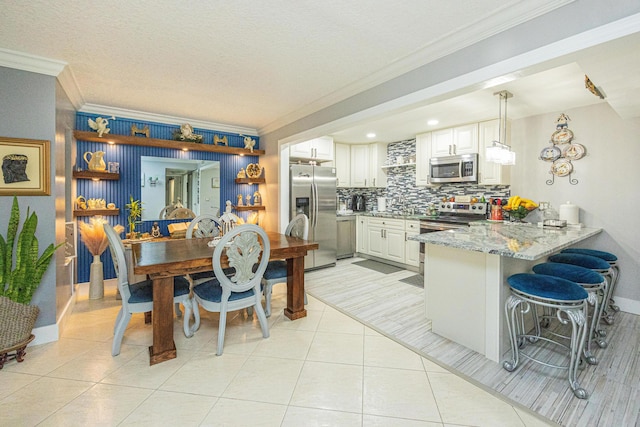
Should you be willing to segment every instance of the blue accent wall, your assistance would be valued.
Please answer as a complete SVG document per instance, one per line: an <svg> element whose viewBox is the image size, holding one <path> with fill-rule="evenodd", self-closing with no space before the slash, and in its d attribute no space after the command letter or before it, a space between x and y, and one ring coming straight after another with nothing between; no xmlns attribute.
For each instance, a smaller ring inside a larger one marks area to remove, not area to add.
<svg viewBox="0 0 640 427"><path fill-rule="evenodd" d="M211 160L220 162L220 189L222 210L226 200L231 200L234 205L238 194L253 194L254 187L234 183L238 171L251 163L259 163L259 156L244 156L219 153L191 151L185 152L178 148L176 149L90 142L77 140L77 154L74 167L88 169L83 156L85 152L105 151L104 162L119 162L120 179L95 181L83 179L76 180L76 196L82 195L87 199L92 198L105 199L107 203L113 203L120 209L119 216L104 216L111 225L121 224L126 228L128 215L125 206L129 201L130 196L139 201L141 196L141 177L143 172L140 165L140 156L164 157L180 159ZM179 126L116 117L115 121L104 115L109 121L110 134L119 135L130 135L131 124L140 127L149 125L151 138L172 140L174 131L179 130ZM226 136L230 147L244 147L244 135L196 128L194 132L203 136L203 144L213 144L213 135ZM94 258L78 237L78 282L89 282L90 263ZM100 256L104 269L104 279L115 278L115 273L109 249ZM100 115L83 113L77 113L76 130L93 131L88 124L89 117L94 120ZM164 220L158 221L163 235L169 235L167 227L171 222L180 222L185 220ZM144 221L136 227L136 231L150 232L153 221ZM255 149L259 149L259 137L252 135L247 135L256 140ZM77 217L77 221L89 222L90 217ZM247 213L243 212L238 215L246 217Z"/></svg>

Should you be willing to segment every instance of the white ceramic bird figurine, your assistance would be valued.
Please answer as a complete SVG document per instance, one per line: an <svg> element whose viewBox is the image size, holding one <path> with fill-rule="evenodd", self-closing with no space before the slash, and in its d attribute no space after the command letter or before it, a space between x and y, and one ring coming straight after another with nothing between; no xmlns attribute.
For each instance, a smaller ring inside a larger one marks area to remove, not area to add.
<svg viewBox="0 0 640 427"><path fill-rule="evenodd" d="M249 149L252 153L253 151L253 149L256 143L256 141L250 137L249 136L245 136L244 139L244 147L245 149Z"/></svg>
<svg viewBox="0 0 640 427"><path fill-rule="evenodd" d="M102 138L103 134L107 134L111 131L107 127L109 123L107 119L101 117L97 117L95 121L89 118L88 123L90 127L98 132L98 136ZM116 117L112 117L113 120Z"/></svg>

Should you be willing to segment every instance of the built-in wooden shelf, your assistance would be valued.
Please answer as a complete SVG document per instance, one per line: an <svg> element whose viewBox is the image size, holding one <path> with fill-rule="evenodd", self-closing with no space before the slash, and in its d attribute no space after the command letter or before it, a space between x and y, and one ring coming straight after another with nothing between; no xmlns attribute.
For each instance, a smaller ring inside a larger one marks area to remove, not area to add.
<svg viewBox="0 0 640 427"><path fill-rule="evenodd" d="M116 209L97 209L75 210L73 212L73 216L76 217L94 216L98 215L109 216L118 216L120 211L117 207Z"/></svg>
<svg viewBox="0 0 640 427"><path fill-rule="evenodd" d="M74 135L77 140L96 142L143 146L147 146L195 151L210 152L215 152L227 154L238 155L258 156L266 154L264 150L249 150L244 148L223 146L208 144L159 139L134 136L107 134L100 137L96 132L92 132L75 130Z"/></svg>
<svg viewBox="0 0 640 427"><path fill-rule="evenodd" d="M234 183L241 184L263 184L266 182L265 178L236 178Z"/></svg>
<svg viewBox="0 0 640 427"><path fill-rule="evenodd" d="M111 180L119 180L121 174L117 173L113 173L104 171L97 171L84 170L80 171L73 171L73 178L80 179L90 179Z"/></svg>
<svg viewBox="0 0 640 427"><path fill-rule="evenodd" d="M265 210L266 208L267 207L261 205L259 206L234 206L234 209L238 211L252 211Z"/></svg>

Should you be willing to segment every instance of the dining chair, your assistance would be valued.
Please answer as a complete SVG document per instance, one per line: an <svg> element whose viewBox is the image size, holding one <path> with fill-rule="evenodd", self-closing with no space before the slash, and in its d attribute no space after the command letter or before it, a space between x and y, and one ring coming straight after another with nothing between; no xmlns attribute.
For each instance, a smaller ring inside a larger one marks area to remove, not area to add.
<svg viewBox="0 0 640 427"><path fill-rule="evenodd" d="M265 298L265 312L268 318L271 314L271 306L272 288L275 284L287 282L287 262L284 260L275 260L269 262L262 280ZM297 237L307 241L309 229L309 220L307 216L301 213L295 216L290 222L285 230L284 235ZM307 304L307 296L305 291L304 299L304 303Z"/></svg>
<svg viewBox="0 0 640 427"><path fill-rule="evenodd" d="M186 208L178 208L171 211L171 212L167 217L167 219L178 219L195 218L196 216L194 212L190 209Z"/></svg>
<svg viewBox="0 0 640 427"><path fill-rule="evenodd" d="M222 355L225 335L227 312L251 307L255 308L264 338L269 338L268 324L265 313L261 303L261 279L267 265L270 253L270 243L265 231L258 226L251 224L245 224L236 227L223 236L214 249L212 259L212 264L215 277L193 288L193 294L192 305L194 317L194 326L189 326L190 316L184 315L184 327L187 337L191 337L200 325L199 306L203 307L207 311L220 313L218 332L217 355ZM229 266L236 271L232 276L228 277L222 267L226 257Z"/></svg>
<svg viewBox="0 0 640 427"><path fill-rule="evenodd" d="M221 230L221 226L219 219L209 214L201 214L192 220L187 228L185 237L188 239L197 238L217 237L220 236ZM213 270L209 271L195 273L191 273L186 276L190 282L192 287L215 277Z"/></svg>
<svg viewBox="0 0 640 427"><path fill-rule="evenodd" d="M145 313L153 310L153 290L152 281L148 278L141 282L130 284L128 280L128 270L124 247L120 238L111 225L104 223L104 228L109 244L117 279L118 288L121 295L122 307L118 313L114 327L114 337L112 347L112 357L119 354L124 333L133 313ZM185 308L185 317L190 317L192 306L189 296L189 282L183 277L174 277L174 303L182 303Z"/></svg>

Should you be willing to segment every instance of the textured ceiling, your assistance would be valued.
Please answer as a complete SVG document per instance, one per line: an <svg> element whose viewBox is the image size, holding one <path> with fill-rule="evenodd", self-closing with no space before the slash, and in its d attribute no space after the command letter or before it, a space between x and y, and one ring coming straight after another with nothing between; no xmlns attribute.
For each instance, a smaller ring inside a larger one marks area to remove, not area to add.
<svg viewBox="0 0 640 427"><path fill-rule="evenodd" d="M78 90L77 107L104 106L246 127L259 130L286 123L467 45L560 6L570 0L461 0L456 2L433 0L404 0L400 2L361 0L238 1L202 0L179 2L172 0L139 1L111 0L96 2L31 0L27 2L0 0L0 48L67 62Z"/></svg>

